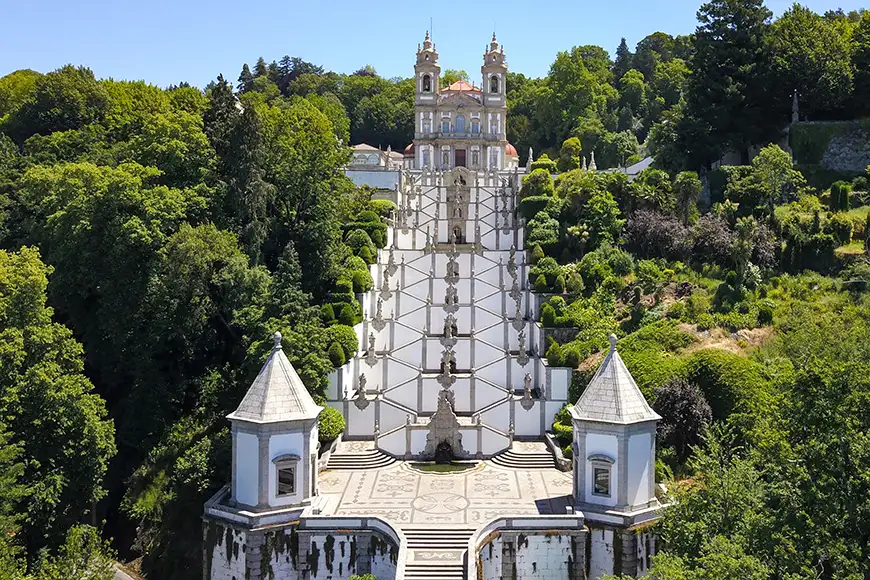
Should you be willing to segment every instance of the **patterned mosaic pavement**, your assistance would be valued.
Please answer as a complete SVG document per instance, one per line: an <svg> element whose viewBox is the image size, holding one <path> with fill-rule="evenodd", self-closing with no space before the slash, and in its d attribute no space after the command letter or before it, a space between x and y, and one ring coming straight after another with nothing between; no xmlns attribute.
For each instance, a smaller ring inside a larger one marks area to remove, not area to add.
<svg viewBox="0 0 870 580"><path fill-rule="evenodd" d="M500 467L484 460L472 470L458 473L440 474L421 473L401 462L384 469L360 471L325 471L320 476L319 493L327 499L322 513L326 515L357 514L377 515L401 527L423 525L430 527L461 528L474 528L497 517L508 515L564 514L566 506L571 504L572 483L570 473L563 473L555 469L540 469L518 470Z"/></svg>

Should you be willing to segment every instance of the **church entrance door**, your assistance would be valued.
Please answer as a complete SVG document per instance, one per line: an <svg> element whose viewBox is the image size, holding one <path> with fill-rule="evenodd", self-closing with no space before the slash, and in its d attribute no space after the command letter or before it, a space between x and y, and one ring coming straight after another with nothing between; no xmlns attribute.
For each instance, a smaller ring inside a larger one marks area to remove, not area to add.
<svg viewBox="0 0 870 580"><path fill-rule="evenodd" d="M462 149L457 149L455 152L455 167L467 167L466 160L466 150Z"/></svg>

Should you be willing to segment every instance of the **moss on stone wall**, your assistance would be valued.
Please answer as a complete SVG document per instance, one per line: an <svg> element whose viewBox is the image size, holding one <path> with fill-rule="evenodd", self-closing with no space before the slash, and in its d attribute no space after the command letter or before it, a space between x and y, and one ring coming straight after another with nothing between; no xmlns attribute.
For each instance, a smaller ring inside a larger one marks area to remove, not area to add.
<svg viewBox="0 0 870 580"><path fill-rule="evenodd" d="M834 137L844 136L856 131L862 131L866 137L870 132L870 119L852 121L809 123L798 123L791 126L789 136L789 143L796 161L801 164L817 165L821 163L830 142Z"/></svg>

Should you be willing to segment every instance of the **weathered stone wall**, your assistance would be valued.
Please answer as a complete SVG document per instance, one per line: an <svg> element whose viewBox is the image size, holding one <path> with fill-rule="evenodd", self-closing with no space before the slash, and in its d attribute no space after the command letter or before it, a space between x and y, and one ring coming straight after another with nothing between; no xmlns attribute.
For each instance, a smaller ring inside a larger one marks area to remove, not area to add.
<svg viewBox="0 0 870 580"><path fill-rule="evenodd" d="M516 532L504 532L494 535L490 540L479 552L479 569L482 573L482 580L586 580L585 569L585 532L569 532L555 530L520 533Z"/></svg>
<svg viewBox="0 0 870 580"><path fill-rule="evenodd" d="M392 540L374 530L311 531L295 525L248 532L207 520L204 529L204 580L343 580L353 575L373 574L380 580L395 580L400 548Z"/></svg>
<svg viewBox="0 0 870 580"><path fill-rule="evenodd" d="M789 129L789 144L796 162L801 165L818 166L825 170L842 173L863 173L870 162L870 123L866 120L854 121L802 122L792 124Z"/></svg>

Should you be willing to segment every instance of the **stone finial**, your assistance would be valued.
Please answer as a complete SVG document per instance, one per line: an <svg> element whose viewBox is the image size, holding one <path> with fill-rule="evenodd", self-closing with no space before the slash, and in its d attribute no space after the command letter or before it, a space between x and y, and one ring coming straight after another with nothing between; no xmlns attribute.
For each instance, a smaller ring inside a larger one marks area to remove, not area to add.
<svg viewBox="0 0 870 580"><path fill-rule="evenodd" d="M586 157L582 155L581 156L582 161L581 168L584 172L585 171L587 170L587 166Z"/></svg>
<svg viewBox="0 0 870 580"><path fill-rule="evenodd" d="M594 152L593 150L590 154L590 160L588 169L593 172L597 170L597 167L595 161Z"/></svg>
<svg viewBox="0 0 870 580"><path fill-rule="evenodd" d="M617 339L617 338L615 334L610 334L609 336L610 348L610 352L612 352L616 351Z"/></svg>
<svg viewBox="0 0 870 580"><path fill-rule="evenodd" d="M273 342L274 340L273 349L276 350L280 350L282 347L281 343L282 339L282 336L280 332L276 331L273 336Z"/></svg>

